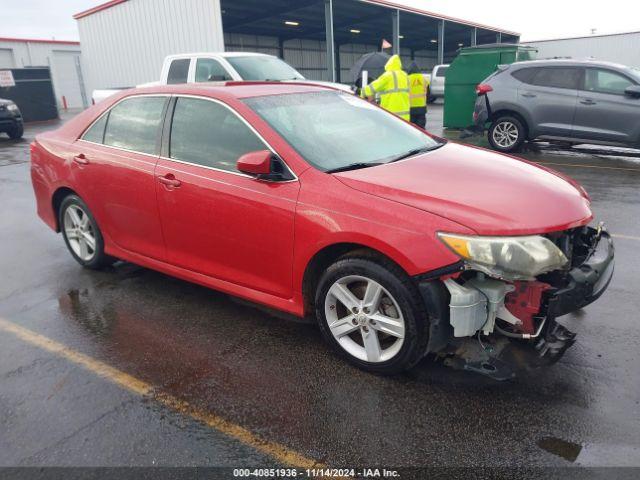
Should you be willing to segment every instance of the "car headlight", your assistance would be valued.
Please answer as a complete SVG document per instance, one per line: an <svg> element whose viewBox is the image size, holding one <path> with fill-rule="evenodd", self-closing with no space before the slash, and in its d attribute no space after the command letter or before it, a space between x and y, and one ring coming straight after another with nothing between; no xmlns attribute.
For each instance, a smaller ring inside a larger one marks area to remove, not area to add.
<svg viewBox="0 0 640 480"><path fill-rule="evenodd" d="M456 254L465 260L468 265L473 268L506 280L529 280L544 273L562 268L569 262L563 252L547 238L539 236L494 237L484 236L467 236L439 232L438 236L443 243Z"/></svg>
<svg viewBox="0 0 640 480"><path fill-rule="evenodd" d="M11 103L6 106L6 107L8 111L12 111L15 112L19 110L16 104L15 103Z"/></svg>

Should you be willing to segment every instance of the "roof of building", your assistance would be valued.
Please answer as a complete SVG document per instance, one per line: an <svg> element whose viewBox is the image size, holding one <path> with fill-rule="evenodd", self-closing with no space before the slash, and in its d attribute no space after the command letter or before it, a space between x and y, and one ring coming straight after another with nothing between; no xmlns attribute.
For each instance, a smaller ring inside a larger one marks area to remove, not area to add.
<svg viewBox="0 0 640 480"><path fill-rule="evenodd" d="M631 35L635 35L640 34L640 31L634 31L630 32L623 32L607 34L599 34L579 36L571 37L567 37L551 39L535 40L531 40L524 43L534 43L549 42L569 40L587 39L596 38L609 37Z"/></svg>
<svg viewBox="0 0 640 480"><path fill-rule="evenodd" d="M34 43L55 44L76 45L80 45L79 41L56 40L42 39L20 38L0 37L0 41L5 42L28 43Z"/></svg>
<svg viewBox="0 0 640 480"><path fill-rule="evenodd" d="M519 36L519 33L510 31L465 20L436 13L428 11L423 9L412 7L395 2L386 0L358 0L362 2L395 9L452 22L465 25L504 33L510 35ZM130 0L112 0L75 14L73 18L77 20L107 9L126 2Z"/></svg>

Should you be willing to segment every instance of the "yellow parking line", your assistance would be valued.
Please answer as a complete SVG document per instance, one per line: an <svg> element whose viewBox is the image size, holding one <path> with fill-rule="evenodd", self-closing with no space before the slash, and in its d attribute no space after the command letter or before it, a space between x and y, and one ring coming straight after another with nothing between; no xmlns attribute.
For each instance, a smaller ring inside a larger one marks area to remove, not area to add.
<svg viewBox="0 0 640 480"><path fill-rule="evenodd" d="M325 468L323 464L305 456L281 444L266 440L244 428L215 415L192 406L187 402L170 395L156 394L152 385L99 361L35 332L15 324L0 317L0 330L11 334L29 344L59 356L121 387L126 390L141 396L151 395L161 404L208 426L220 432L273 458L283 464L299 468Z"/></svg>
<svg viewBox="0 0 640 480"><path fill-rule="evenodd" d="M582 168L603 169L614 170L631 171L640 173L640 168L613 167L606 166L590 165L579 164L563 163L545 162L542 161L538 162L533 162L538 164L547 165L561 166Z"/></svg>
<svg viewBox="0 0 640 480"><path fill-rule="evenodd" d="M625 235L621 234L611 234L612 237L617 238L625 239L634 240L640 241L640 237L636 236Z"/></svg>

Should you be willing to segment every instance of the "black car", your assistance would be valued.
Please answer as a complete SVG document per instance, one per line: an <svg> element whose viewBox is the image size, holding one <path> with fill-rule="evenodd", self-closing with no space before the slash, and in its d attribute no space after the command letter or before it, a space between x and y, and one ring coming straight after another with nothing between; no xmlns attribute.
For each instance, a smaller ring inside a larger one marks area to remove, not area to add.
<svg viewBox="0 0 640 480"><path fill-rule="evenodd" d="M0 98L0 133L5 132L12 139L18 139L22 137L24 131L22 114L16 104L10 100Z"/></svg>

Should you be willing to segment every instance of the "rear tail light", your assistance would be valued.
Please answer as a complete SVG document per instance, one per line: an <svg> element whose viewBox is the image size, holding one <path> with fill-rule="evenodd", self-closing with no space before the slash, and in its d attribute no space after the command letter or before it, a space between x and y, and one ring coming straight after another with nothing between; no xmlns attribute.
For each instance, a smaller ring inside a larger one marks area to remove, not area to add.
<svg viewBox="0 0 640 480"><path fill-rule="evenodd" d="M479 84L476 88L476 92L478 96L484 95L494 90L493 89L489 84Z"/></svg>

